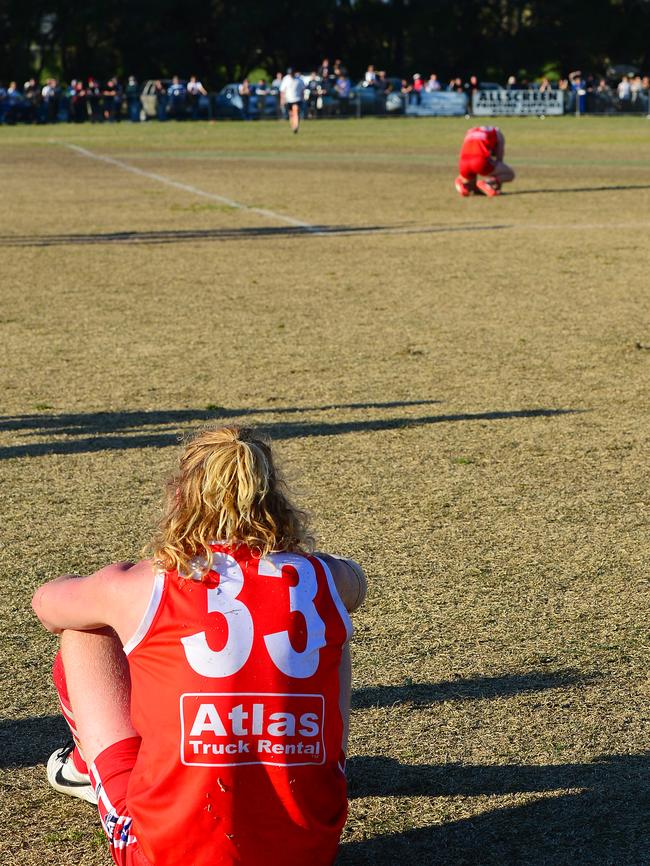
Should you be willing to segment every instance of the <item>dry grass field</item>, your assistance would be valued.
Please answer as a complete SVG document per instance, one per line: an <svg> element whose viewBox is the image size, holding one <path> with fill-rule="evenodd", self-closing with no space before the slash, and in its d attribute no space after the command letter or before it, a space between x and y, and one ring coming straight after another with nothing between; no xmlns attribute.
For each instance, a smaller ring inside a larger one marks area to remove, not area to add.
<svg viewBox="0 0 650 866"><path fill-rule="evenodd" d="M507 154L519 177L501 199L460 198L453 189L457 149L468 121L454 119L311 122L294 137L283 122L0 129L2 207L0 280L3 708L0 726L2 768L0 863L19 866L99 866L110 862L92 807L49 790L43 763L65 737L48 671L57 641L40 628L29 608L32 591L43 580L137 555L156 513L162 481L173 465L179 436L209 422L258 424L272 436L301 502L311 510L320 546L363 562L371 582L367 603L355 617L353 716L349 760L351 809L339 860L341 866L511 866L639 866L650 862L647 822L649 753L647 672L650 385L650 123L644 119L503 119Z"/></svg>

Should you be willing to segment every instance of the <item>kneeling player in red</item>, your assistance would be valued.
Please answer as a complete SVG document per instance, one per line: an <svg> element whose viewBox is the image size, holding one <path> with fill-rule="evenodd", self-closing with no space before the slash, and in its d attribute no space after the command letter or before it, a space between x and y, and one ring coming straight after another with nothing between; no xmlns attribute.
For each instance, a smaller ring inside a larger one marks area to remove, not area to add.
<svg viewBox="0 0 650 866"><path fill-rule="evenodd" d="M36 591L32 606L46 628L62 637L53 676L75 744L54 752L48 763L48 779L55 790L95 802L117 866L232 866L332 866L348 810L344 769L350 698L349 613L361 604L365 593L365 574L356 562L313 552L304 514L290 502L268 443L249 429L226 427L202 432L183 449L178 473L168 483L164 512L147 560L110 565L87 577L62 576Z"/></svg>
<svg viewBox="0 0 650 866"><path fill-rule="evenodd" d="M480 126L469 129L465 136L459 157L459 174L454 185L461 196L466 197L473 193L495 196L501 194L501 184L515 180L514 170L504 162L505 141L502 131L497 127Z"/></svg>

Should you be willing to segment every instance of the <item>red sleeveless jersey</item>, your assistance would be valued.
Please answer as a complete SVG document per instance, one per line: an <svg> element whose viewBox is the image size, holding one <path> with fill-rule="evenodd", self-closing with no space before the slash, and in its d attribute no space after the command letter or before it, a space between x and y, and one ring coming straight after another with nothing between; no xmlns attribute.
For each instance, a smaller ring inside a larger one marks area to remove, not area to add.
<svg viewBox="0 0 650 866"><path fill-rule="evenodd" d="M466 134L461 149L461 159L465 158L480 157L488 159L492 156L496 149L498 144L497 129L493 127L482 126L470 128Z"/></svg>
<svg viewBox="0 0 650 866"><path fill-rule="evenodd" d="M126 646L132 681L132 720L143 741L128 787L127 804L141 850L155 866L230 866L331 866L348 810L342 748L343 721L339 707L339 667L343 646L351 635L351 623L324 560L296 553L274 553L260 560L247 548L215 544L212 570L203 581L180 578L174 571L156 576L150 606L134 638Z"/></svg>

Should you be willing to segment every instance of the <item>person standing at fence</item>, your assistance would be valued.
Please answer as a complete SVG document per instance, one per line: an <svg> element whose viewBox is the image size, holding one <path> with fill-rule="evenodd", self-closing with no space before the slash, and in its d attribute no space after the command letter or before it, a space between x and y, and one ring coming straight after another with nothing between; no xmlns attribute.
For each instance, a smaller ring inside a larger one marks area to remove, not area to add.
<svg viewBox="0 0 650 866"><path fill-rule="evenodd" d="M154 84L155 106L156 116L159 121L166 121L168 118L168 100L167 89L161 80L155 80Z"/></svg>
<svg viewBox="0 0 650 866"><path fill-rule="evenodd" d="M480 87L477 76L472 74L469 79L463 86L463 90L466 94L468 98L468 107L471 109L473 101L473 95L479 91Z"/></svg>
<svg viewBox="0 0 650 866"><path fill-rule="evenodd" d="M121 122L122 114L124 91L119 79L115 78L114 83L115 94L114 97L114 117L117 122Z"/></svg>
<svg viewBox="0 0 650 866"><path fill-rule="evenodd" d="M200 96L207 97L208 93L200 80L199 81L195 75L191 75L187 85L187 91L191 117L194 121L199 118Z"/></svg>
<svg viewBox="0 0 650 866"><path fill-rule="evenodd" d="M87 92L81 80L75 81L71 84L71 118L76 123L81 123L86 121L88 115L87 96Z"/></svg>
<svg viewBox="0 0 650 866"><path fill-rule="evenodd" d="M305 85L300 74L299 70L293 71L289 69L283 79L280 92L282 104L287 113L293 134L298 134L300 123L300 116L304 95Z"/></svg>
<svg viewBox="0 0 650 866"><path fill-rule="evenodd" d="M278 71L275 76L270 85L270 93L275 99L275 104L276 118L279 120L283 118L283 109L281 95L281 87L283 79L282 73Z"/></svg>
<svg viewBox="0 0 650 866"><path fill-rule="evenodd" d="M191 864L195 866L332 866L348 809L344 769L349 719L351 612L363 602L366 580L356 561L314 553L305 514L291 502L268 441L249 428L224 427L202 431L184 447L177 472L167 484L163 516L144 561L110 565L87 577L65 575L41 586L34 595L32 607L46 629L62 636L52 675L74 742L53 753L48 762L47 778L56 791L96 803L116 866Z"/></svg>
<svg viewBox="0 0 650 866"><path fill-rule="evenodd" d="M623 75L621 79L616 86L616 94L618 97L618 104L622 111L628 111L632 102L632 86L629 78L627 75Z"/></svg>
<svg viewBox="0 0 650 866"><path fill-rule="evenodd" d="M349 108L351 92L351 84L350 79L344 68L341 68L335 83L334 90L337 100L337 114L343 116L347 116L349 112Z"/></svg>
<svg viewBox="0 0 650 866"><path fill-rule="evenodd" d="M270 91L264 78L260 78L254 88L256 109L256 115L257 119L263 119L266 112L267 95L269 95Z"/></svg>
<svg viewBox="0 0 650 866"><path fill-rule="evenodd" d="M44 122L51 123L55 123L57 119L59 104L59 98L60 90L56 79L50 78L43 87L41 92L42 104L43 108Z"/></svg>
<svg viewBox="0 0 650 866"><path fill-rule="evenodd" d="M170 107L169 111L172 118L176 120L185 120L186 98L187 92L185 86L180 80L179 76L173 76L172 83L167 90L168 98L170 101Z"/></svg>
<svg viewBox="0 0 650 866"><path fill-rule="evenodd" d="M17 87L17 81L11 81L4 94L4 110L2 122L11 125L15 124L19 117L19 112L22 105L23 101Z"/></svg>
<svg viewBox="0 0 650 866"><path fill-rule="evenodd" d="M88 80L87 88L88 100L90 108L90 117L92 123L99 123L103 121L102 104L102 91L97 79L91 76Z"/></svg>
<svg viewBox="0 0 650 866"><path fill-rule="evenodd" d="M37 108L39 97L39 90L36 79L32 78L24 83L23 92L25 102L24 115L26 123L34 123L37 118Z"/></svg>
<svg viewBox="0 0 650 866"><path fill-rule="evenodd" d="M321 81L314 69L310 75L305 85L306 107L306 114L308 118L312 118L316 117L317 113L318 97L322 94Z"/></svg>
<svg viewBox="0 0 650 866"><path fill-rule="evenodd" d="M504 135L498 127L483 126L470 128L465 136L461 149L459 161L459 174L455 181L455 188L463 198L477 192L491 197L501 194L501 184L515 180L514 170L504 162L505 144Z"/></svg>
<svg viewBox="0 0 650 866"><path fill-rule="evenodd" d="M250 118L249 108L252 91L248 78L244 78L242 82L238 87L238 91L242 104L242 112L244 120L249 120Z"/></svg>
<svg viewBox="0 0 650 866"><path fill-rule="evenodd" d="M318 70L318 75L321 79L326 81L332 73L329 60L328 58L324 58ZM336 70L334 70L334 74L336 74Z"/></svg>
<svg viewBox="0 0 650 866"><path fill-rule="evenodd" d="M141 107L140 100L140 88L136 79L134 76L129 76L125 92L126 96L128 117L131 122L140 122L140 111Z"/></svg>
<svg viewBox="0 0 650 866"><path fill-rule="evenodd" d="M102 92L103 117L106 121L111 122L115 119L115 109L117 92L115 79L109 79L106 84Z"/></svg>
<svg viewBox="0 0 650 866"><path fill-rule="evenodd" d="M412 81L413 81L409 99L410 104L421 105L422 95L424 87L422 78L419 73L414 73Z"/></svg>

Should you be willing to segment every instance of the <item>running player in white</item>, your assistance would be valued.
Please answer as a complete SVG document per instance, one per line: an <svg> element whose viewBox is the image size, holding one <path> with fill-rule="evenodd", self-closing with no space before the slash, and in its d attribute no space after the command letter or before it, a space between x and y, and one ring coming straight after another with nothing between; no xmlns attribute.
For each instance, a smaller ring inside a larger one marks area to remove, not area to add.
<svg viewBox="0 0 650 866"><path fill-rule="evenodd" d="M305 89L305 85L298 70L293 71L289 69L283 79L280 89L280 97L282 106L286 108L290 123L291 128L294 134L297 134L300 126L300 115Z"/></svg>

